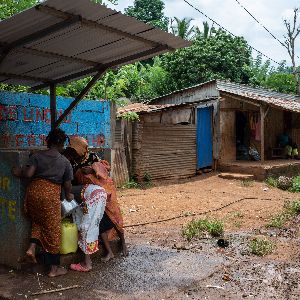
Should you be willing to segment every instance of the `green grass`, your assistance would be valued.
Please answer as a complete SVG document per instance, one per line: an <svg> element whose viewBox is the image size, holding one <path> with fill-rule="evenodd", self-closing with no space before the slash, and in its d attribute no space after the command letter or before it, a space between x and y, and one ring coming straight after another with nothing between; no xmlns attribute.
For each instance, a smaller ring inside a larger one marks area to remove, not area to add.
<svg viewBox="0 0 300 300"><path fill-rule="evenodd" d="M277 187L278 185L278 179L273 177L268 177L265 182L266 182L267 185L273 187Z"/></svg>
<svg viewBox="0 0 300 300"><path fill-rule="evenodd" d="M278 228L282 228L288 220L289 220L295 216L300 214L300 200L296 200L296 201L287 202L284 206L283 211L271 218L271 219L267 225L266 224L267 227Z"/></svg>
<svg viewBox="0 0 300 300"><path fill-rule="evenodd" d="M135 180L131 179L129 181L125 183L122 187L124 189L138 189L140 187L139 182L138 184Z"/></svg>
<svg viewBox="0 0 300 300"><path fill-rule="evenodd" d="M153 183L151 177L148 173L145 173L143 177L144 182L137 182L135 178L131 178L129 181L124 184L123 184L121 188L126 189L146 189L152 187L153 187Z"/></svg>
<svg viewBox="0 0 300 300"><path fill-rule="evenodd" d="M288 218L287 218L286 214L282 213L280 214L279 214L271 218L271 219L267 225L267 227L275 228L279 228L279 229L283 227L286 222Z"/></svg>
<svg viewBox="0 0 300 300"><path fill-rule="evenodd" d="M258 256L264 256L272 253L275 248L275 244L269 240L264 238L255 238L251 240L248 245L251 253Z"/></svg>
<svg viewBox="0 0 300 300"><path fill-rule="evenodd" d="M289 190L289 191L294 192L295 192L299 193L300 191L300 175L299 175L295 177L294 177L292 181L292 186Z"/></svg>
<svg viewBox="0 0 300 300"><path fill-rule="evenodd" d="M292 186L288 189L290 192L299 193L300 191L300 175L299 175L292 178L292 182L291 184ZM268 186L280 188L280 184L279 183L278 178L272 177L268 177L265 182Z"/></svg>
<svg viewBox="0 0 300 300"><path fill-rule="evenodd" d="M241 186L246 187L250 187L254 186L254 182L255 181L251 180L245 179L247 180L242 180L241 182Z"/></svg>
<svg viewBox="0 0 300 300"><path fill-rule="evenodd" d="M183 237L190 241L194 238L199 238L203 236L207 233L214 237L216 237L221 236L224 232L224 224L222 221L214 219L200 219L198 220L194 220L190 222L184 227L183 226L182 233Z"/></svg>

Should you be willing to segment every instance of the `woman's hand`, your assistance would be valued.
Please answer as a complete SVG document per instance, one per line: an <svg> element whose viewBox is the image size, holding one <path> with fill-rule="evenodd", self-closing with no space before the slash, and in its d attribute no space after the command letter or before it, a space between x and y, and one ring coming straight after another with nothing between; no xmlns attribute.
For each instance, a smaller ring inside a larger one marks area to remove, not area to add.
<svg viewBox="0 0 300 300"><path fill-rule="evenodd" d="M94 171L91 167L87 166L86 167L82 167L81 170L84 175L93 174L94 172Z"/></svg>
<svg viewBox="0 0 300 300"><path fill-rule="evenodd" d="M66 199L68 202L72 202L70 201L74 200L74 194L70 193L69 193L67 194L66 195Z"/></svg>
<svg viewBox="0 0 300 300"><path fill-rule="evenodd" d="M11 171L13 175L17 177L21 177L22 175L22 168L18 166L16 168L16 166L12 168Z"/></svg>

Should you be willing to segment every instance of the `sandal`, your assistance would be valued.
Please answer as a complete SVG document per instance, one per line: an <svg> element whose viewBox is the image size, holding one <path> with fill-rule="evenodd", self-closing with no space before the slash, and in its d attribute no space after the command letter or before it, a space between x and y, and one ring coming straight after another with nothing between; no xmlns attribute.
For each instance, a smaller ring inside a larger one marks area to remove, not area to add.
<svg viewBox="0 0 300 300"><path fill-rule="evenodd" d="M82 272L89 272L91 269L84 267L79 263L77 264L72 264L70 265L70 269L75 271Z"/></svg>

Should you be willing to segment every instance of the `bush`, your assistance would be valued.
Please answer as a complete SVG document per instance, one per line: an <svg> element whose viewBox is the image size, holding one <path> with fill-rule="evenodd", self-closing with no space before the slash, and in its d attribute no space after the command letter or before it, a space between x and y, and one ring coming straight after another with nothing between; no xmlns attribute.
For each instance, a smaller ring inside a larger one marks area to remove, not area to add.
<svg viewBox="0 0 300 300"><path fill-rule="evenodd" d="M292 192L300 192L300 175L297 176L292 179L292 185L289 190Z"/></svg>
<svg viewBox="0 0 300 300"><path fill-rule="evenodd" d="M219 220L200 219L198 220L194 220L190 222L184 227L183 226L182 233L183 237L190 241L194 238L198 238L203 236L205 233L209 233L211 236L215 237L220 236L223 234L224 230L224 226L223 222Z"/></svg>
<svg viewBox="0 0 300 300"><path fill-rule="evenodd" d="M123 185L122 188L127 189L135 189L139 188L139 185L135 180L131 179Z"/></svg>
<svg viewBox="0 0 300 300"><path fill-rule="evenodd" d="M277 179L273 177L268 177L266 180L266 184L269 186L273 187L277 187L278 185L278 179Z"/></svg>
<svg viewBox="0 0 300 300"><path fill-rule="evenodd" d="M284 176L280 176L278 179L277 187L283 190L287 190L291 188L293 184L293 179L289 177Z"/></svg>
<svg viewBox="0 0 300 300"><path fill-rule="evenodd" d="M264 256L272 253L275 247L275 244L272 242L266 239L258 238L254 238L254 239L250 241L249 245L250 251L252 254L260 256Z"/></svg>
<svg viewBox="0 0 300 300"><path fill-rule="evenodd" d="M287 202L284 207L283 211L271 219L269 223L268 222L267 227L282 228L285 223L290 219L295 216L300 214L300 200L295 201Z"/></svg>
<svg viewBox="0 0 300 300"><path fill-rule="evenodd" d="M279 229L283 227L286 222L288 218L288 216L284 213L280 213L282 214L279 214L272 218L268 224L267 223L267 227L278 228L279 228Z"/></svg>

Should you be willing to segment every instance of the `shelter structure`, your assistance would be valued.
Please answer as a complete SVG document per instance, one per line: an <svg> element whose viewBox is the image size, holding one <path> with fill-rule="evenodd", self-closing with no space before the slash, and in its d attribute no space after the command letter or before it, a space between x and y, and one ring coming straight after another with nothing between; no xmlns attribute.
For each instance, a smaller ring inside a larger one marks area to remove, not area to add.
<svg viewBox="0 0 300 300"><path fill-rule="evenodd" d="M67 116L70 112L89 91L97 81L108 69L117 67L190 45L187 41L130 17L99 4L94 3L89 0L48 0L34 7L5 20L0 22L0 83L15 84L30 86L35 90L50 88L52 128L58 126ZM93 76L91 80L58 119L56 115L56 85L66 83L72 80L79 79L88 76Z"/></svg>
<svg viewBox="0 0 300 300"><path fill-rule="evenodd" d="M193 159L193 165L186 162L185 158L182 163L183 174L196 174L197 170L209 167L223 171L253 174L255 178L261 180L270 175L291 174L291 175L300 173L300 160L286 160L284 149L278 145L278 137L286 131L294 143L300 146L300 98L294 95L279 93L260 88L218 80L208 82L185 89L149 101L148 109L144 108L139 112L141 119L134 128L150 128L150 121L154 115L153 109L162 111L170 110L173 117L177 114L173 112L183 106L191 105L190 109L194 109L193 132L188 138L188 142L178 134L176 141L170 141L174 152L179 151L183 144L189 145L190 155ZM158 147L163 153L158 164L168 166L169 155L165 148L166 143L172 134L172 130L168 129L161 133L157 128L149 129L147 135L155 137L163 134ZM138 134L141 143L147 148L149 160L155 152L151 146L151 142L145 142L140 134ZM135 141L133 137L132 162L133 167L138 164L143 165L143 158L134 158ZM135 107L120 108L119 113L126 113L126 111L136 111ZM257 157L249 155L249 148L257 150ZM147 172L146 165L150 166L152 162L147 162L142 172Z"/></svg>

